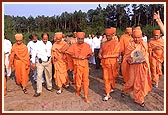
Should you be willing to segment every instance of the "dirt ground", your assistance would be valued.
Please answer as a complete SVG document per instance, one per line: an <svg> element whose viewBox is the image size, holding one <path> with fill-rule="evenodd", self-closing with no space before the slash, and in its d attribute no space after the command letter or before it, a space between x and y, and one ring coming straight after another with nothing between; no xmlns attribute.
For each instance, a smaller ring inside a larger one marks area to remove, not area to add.
<svg viewBox="0 0 168 115"><path fill-rule="evenodd" d="M143 112L150 111L156 111L163 112L164 110L164 92L164 79L163 75L160 79L158 88L153 88L151 92L145 97L145 107L142 107L134 103L133 99L129 96L124 97L121 97L121 92L123 85L123 80L122 76L119 76L116 80L116 85L115 92L111 93L112 98L108 101L102 101L102 98L105 94L103 87L104 89L104 84L102 74L102 69L97 69L99 70L94 69L93 64L90 68L90 72L89 77L90 81L89 92L89 97L91 101L92 102L88 104L84 102L83 97L83 91L81 92L81 96L75 96L75 92L74 85L72 85L67 89L63 89L63 93L58 95L57 93L56 95L56 88L54 84L53 88L54 86L54 92L49 92L43 85L43 90L41 96L39 97L33 97L33 95L35 91L35 84L31 78L31 76L27 86L28 94L24 94L19 86L17 86L14 79L7 80L7 84L8 90L7 94L4 98L4 112L13 112L11 111L22 112L26 111L37 112L45 111L52 112L76 112L91 112L95 111L100 112L111 112L134 111L132 112L141 111L145 111Z"/></svg>

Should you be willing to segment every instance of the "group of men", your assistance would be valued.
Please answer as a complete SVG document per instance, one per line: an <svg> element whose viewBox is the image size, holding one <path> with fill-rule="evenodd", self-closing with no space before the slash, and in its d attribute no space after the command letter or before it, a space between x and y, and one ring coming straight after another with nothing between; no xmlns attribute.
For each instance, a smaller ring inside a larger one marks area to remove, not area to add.
<svg viewBox="0 0 168 115"><path fill-rule="evenodd" d="M63 39L63 32L56 32L54 35L54 40L53 45L49 40L49 34L44 32L41 36L42 40L38 40L36 34L31 34L32 41L29 42L27 46L23 43L23 35L19 33L15 35L16 43L12 45L5 37L4 44L5 47L12 47L10 48L4 48L4 51L6 76L10 76L11 71L15 70L16 84L21 86L24 93L27 94L28 92L26 88L28 82L30 69L34 71L33 75L36 82L37 88L33 96L36 97L40 96L42 92L42 82L46 81L46 87L48 91L53 91L52 81L52 77L54 78L55 84L59 90L56 91L57 95L62 93L62 87L68 88L70 84L69 76L68 75L68 71L74 72L73 81L75 85L76 91L75 95L80 97L81 87L84 91L84 101L87 103L91 103L88 97L89 85L89 59L93 58L93 51L95 57L96 65L96 69L99 69L101 65L103 71L104 87L106 94L102 101L107 101L111 98L110 93L114 91L115 85L115 78L119 75L118 70L119 66L119 62L121 62L121 69L124 80L123 92L121 94L123 97L133 91L133 97L135 102L139 104L140 106L144 106L144 98L152 88L152 84L156 87L158 87L159 77L162 76L161 65L164 60L164 40L162 39L160 30L153 30L153 37L148 43L142 40L142 31L139 26L134 28L128 27L123 35L119 39L116 35L116 28L113 27L105 29L105 34L102 38L98 32L96 38L91 37L86 39L84 32L74 32L74 37L70 39ZM6 80L5 78L4 89L4 93L6 96ZM52 63L54 68L54 76L52 76ZM90 45L88 39L92 40Z"/></svg>

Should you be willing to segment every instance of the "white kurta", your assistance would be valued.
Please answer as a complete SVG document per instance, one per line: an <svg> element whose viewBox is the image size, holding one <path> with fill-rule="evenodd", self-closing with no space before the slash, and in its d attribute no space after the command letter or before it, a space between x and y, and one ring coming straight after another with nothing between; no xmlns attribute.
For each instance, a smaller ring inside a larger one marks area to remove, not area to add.
<svg viewBox="0 0 168 115"><path fill-rule="evenodd" d="M10 76L11 74L11 68L8 69L9 61L9 56L11 52L12 46L12 44L9 40L5 39L4 40L4 48L5 58L6 56L5 61L5 66L6 70L7 74L6 72L7 76Z"/></svg>

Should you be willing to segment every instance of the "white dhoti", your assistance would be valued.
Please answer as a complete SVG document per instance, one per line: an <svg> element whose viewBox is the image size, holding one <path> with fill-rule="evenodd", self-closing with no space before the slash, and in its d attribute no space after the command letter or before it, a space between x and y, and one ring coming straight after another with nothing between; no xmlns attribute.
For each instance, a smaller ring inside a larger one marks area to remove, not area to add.
<svg viewBox="0 0 168 115"><path fill-rule="evenodd" d="M11 68L8 68L9 62L9 53L7 54L5 54L5 58L6 56L5 61L6 74L8 77L11 76Z"/></svg>

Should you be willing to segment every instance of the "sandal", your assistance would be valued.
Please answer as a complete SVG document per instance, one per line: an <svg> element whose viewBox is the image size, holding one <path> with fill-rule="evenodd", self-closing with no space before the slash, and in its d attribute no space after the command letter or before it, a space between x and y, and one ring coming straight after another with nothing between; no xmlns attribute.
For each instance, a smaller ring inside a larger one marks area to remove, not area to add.
<svg viewBox="0 0 168 115"><path fill-rule="evenodd" d="M66 90L68 87L69 89L69 84L65 85Z"/></svg>
<svg viewBox="0 0 168 115"><path fill-rule="evenodd" d="M27 89L23 89L23 92L26 94L28 94Z"/></svg>
<svg viewBox="0 0 168 115"><path fill-rule="evenodd" d="M109 97L105 96L102 100L104 101L108 101L111 97Z"/></svg>
<svg viewBox="0 0 168 115"><path fill-rule="evenodd" d="M145 105L144 101L143 103L139 104L141 107L144 107Z"/></svg>
<svg viewBox="0 0 168 115"><path fill-rule="evenodd" d="M109 92L113 93L114 91L114 89L110 89L112 90Z"/></svg>
<svg viewBox="0 0 168 115"><path fill-rule="evenodd" d="M59 90L55 93L60 94L63 92L60 90Z"/></svg>
<svg viewBox="0 0 168 115"><path fill-rule="evenodd" d="M145 103L144 102L140 103L134 102L137 104L141 106L142 107L146 106L145 105Z"/></svg>

